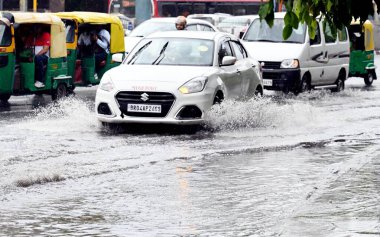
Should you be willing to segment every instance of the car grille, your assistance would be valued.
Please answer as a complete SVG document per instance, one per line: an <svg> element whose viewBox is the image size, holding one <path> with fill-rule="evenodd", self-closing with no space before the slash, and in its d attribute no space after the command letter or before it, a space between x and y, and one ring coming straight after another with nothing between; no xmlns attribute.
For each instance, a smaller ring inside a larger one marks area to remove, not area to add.
<svg viewBox="0 0 380 237"><path fill-rule="evenodd" d="M279 75L279 73L273 72L263 72L263 79L278 79Z"/></svg>
<svg viewBox="0 0 380 237"><path fill-rule="evenodd" d="M274 62L266 61L262 61L259 63L264 63L263 69L280 69L281 65L281 62Z"/></svg>
<svg viewBox="0 0 380 237"><path fill-rule="evenodd" d="M120 110L123 114L130 116L141 117L165 117L174 103L175 99L174 95L170 93L162 92L155 92L133 91L123 91L116 94L116 98L118 102ZM128 104L154 105L161 105L161 113L155 113L133 112L127 112ZM148 99L146 101L142 100L142 96L145 92L148 96Z"/></svg>

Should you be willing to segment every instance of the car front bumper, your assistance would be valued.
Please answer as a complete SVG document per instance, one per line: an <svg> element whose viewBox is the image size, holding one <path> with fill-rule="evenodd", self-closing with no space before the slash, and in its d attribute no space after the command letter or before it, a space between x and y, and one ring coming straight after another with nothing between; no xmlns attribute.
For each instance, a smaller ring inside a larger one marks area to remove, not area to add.
<svg viewBox="0 0 380 237"><path fill-rule="evenodd" d="M298 86L300 83L301 73L300 69L263 69L263 80L267 82L269 81L269 83L264 83L264 88L268 90L272 90L291 91L296 90Z"/></svg>
<svg viewBox="0 0 380 237"><path fill-rule="evenodd" d="M116 96L120 92L109 92L98 89L96 96L95 107L96 115L99 121L107 123L133 123L156 124L170 124L185 125L200 124L204 121L205 111L207 111L211 108L214 94L204 91L190 94L182 94L179 92L170 92L175 98L168 111L163 117L153 117L140 115L136 112L133 116L125 114L125 108L122 108ZM191 106L196 106L201 111L201 116L197 116L196 118L180 118L179 114L182 109ZM110 111L109 115L99 113L98 108L101 103L104 103L108 105ZM142 104L155 104L148 101L145 102L141 100L141 101L133 103ZM151 92L145 92L149 94Z"/></svg>

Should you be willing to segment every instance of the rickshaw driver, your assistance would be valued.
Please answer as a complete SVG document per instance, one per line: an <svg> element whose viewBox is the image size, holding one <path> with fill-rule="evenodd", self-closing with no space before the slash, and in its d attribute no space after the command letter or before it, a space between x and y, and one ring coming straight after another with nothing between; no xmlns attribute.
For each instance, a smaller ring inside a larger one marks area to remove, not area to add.
<svg viewBox="0 0 380 237"><path fill-rule="evenodd" d="M44 31L43 30L42 26L37 26L36 32L37 32L36 38L35 41L35 77L36 75L35 87L40 88L45 87L44 81L43 78L45 74L46 68L47 63L48 63L50 44L50 35L48 32Z"/></svg>

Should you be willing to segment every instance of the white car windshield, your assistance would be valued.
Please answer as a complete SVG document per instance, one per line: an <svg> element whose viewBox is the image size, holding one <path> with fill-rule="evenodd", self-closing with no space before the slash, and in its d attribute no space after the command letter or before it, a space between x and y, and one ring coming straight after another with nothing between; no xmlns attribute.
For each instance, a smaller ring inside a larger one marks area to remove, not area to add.
<svg viewBox="0 0 380 237"><path fill-rule="evenodd" d="M124 63L128 64L161 65L177 65L200 66L211 66L213 62L213 57L214 43L212 40L175 38L155 38L153 39L144 39L137 45L124 62Z"/></svg>
<svg viewBox="0 0 380 237"><path fill-rule="evenodd" d="M174 31L176 30L174 22L173 23L169 22L148 22L148 21L143 23L134 29L129 36L138 37L144 37L152 33L160 31Z"/></svg>
<svg viewBox="0 0 380 237"><path fill-rule="evenodd" d="M284 19L274 19L274 23L271 29L268 24L264 20L260 22L260 19L256 19L249 28L247 32L244 37L244 41L260 41L265 42L288 43L303 43L305 40L305 34L306 28L305 24L299 24L298 28L293 30L290 37L286 40L284 40L282 34L284 26Z"/></svg>
<svg viewBox="0 0 380 237"><path fill-rule="evenodd" d="M245 18L237 18L231 17L229 18L228 18L219 23L217 27L220 28L226 27L241 26L247 26L245 25L249 24L249 19Z"/></svg>

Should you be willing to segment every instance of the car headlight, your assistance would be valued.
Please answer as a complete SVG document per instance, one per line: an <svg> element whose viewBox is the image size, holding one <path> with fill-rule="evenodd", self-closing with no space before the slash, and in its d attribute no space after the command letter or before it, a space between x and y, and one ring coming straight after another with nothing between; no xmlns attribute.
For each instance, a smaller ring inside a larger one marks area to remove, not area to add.
<svg viewBox="0 0 380 237"><path fill-rule="evenodd" d="M110 76L106 75L102 77L102 79L99 86L100 89L108 92L112 91L114 88L114 84L113 84L111 79Z"/></svg>
<svg viewBox="0 0 380 237"><path fill-rule="evenodd" d="M281 68L298 68L299 66L299 61L296 59L285 59L287 60L283 60L281 64Z"/></svg>
<svg viewBox="0 0 380 237"><path fill-rule="evenodd" d="M178 89L182 94L188 94L193 93L200 92L204 89L207 82L207 77L196 77L187 82Z"/></svg>

